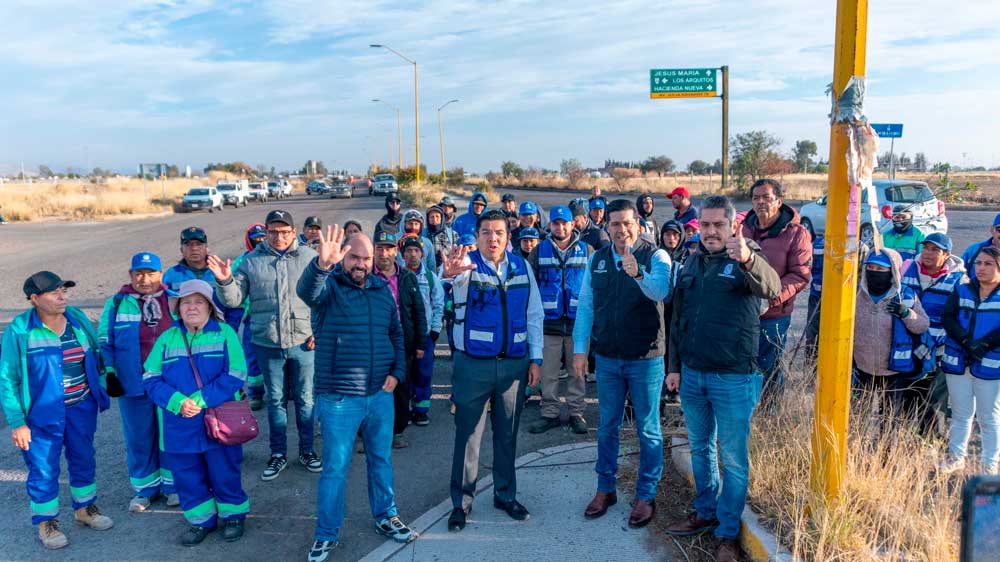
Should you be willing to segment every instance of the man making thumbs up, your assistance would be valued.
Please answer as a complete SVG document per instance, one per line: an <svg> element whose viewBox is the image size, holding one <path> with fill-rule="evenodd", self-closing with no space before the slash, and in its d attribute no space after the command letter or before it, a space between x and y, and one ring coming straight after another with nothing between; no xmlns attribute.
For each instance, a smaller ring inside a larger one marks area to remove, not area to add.
<svg viewBox="0 0 1000 562"><path fill-rule="evenodd" d="M665 342L662 302L670 292L670 259L666 252L640 238L640 216L635 205L630 200L618 199L607 205L608 229L613 244L593 252L586 268L580 289L573 334L574 355L573 366L579 378L586 374L588 346L592 345L596 356L596 376L598 385L600 420L598 430L597 493L584 512L586 518L602 517L617 501L616 478L621 427L627 393L631 394L640 444L640 466L636 486L634 508L629 519L629 526L642 527L649 523L655 514L656 487L662 472L663 453L659 419L659 398L663 383Z"/></svg>
<svg viewBox="0 0 1000 562"><path fill-rule="evenodd" d="M762 299L773 300L781 290L781 280L752 240L745 239L738 226L734 227L735 210L727 197L713 196L705 200L700 220L701 242L698 251L686 258L676 282L670 331L667 389L679 391L690 445L696 490L693 514L668 526L668 533L679 536L695 535L714 529L719 542L715 556L718 561L734 562L739 559L738 534L747 491L749 466L747 444L752 414L761 394L763 379L756 365ZM724 467L720 491L716 436L718 440Z"/></svg>

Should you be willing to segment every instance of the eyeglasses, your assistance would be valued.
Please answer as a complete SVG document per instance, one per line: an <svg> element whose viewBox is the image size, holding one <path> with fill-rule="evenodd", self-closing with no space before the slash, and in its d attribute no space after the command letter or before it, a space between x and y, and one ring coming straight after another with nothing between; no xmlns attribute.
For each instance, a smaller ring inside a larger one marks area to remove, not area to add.
<svg viewBox="0 0 1000 562"><path fill-rule="evenodd" d="M294 234L294 229L287 230L267 230L267 235L275 237L285 237L290 236Z"/></svg>

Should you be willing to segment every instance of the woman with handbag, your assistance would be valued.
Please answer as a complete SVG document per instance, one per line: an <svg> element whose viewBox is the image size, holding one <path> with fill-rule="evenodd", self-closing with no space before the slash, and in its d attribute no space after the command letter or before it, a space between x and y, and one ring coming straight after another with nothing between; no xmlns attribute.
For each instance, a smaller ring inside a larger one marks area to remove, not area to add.
<svg viewBox="0 0 1000 562"><path fill-rule="evenodd" d="M183 546L196 546L223 521L223 539L231 542L242 538L249 500L241 485L242 445L221 443L214 421L216 411L226 404L245 405L249 422L256 426L241 394L246 378L246 363L238 335L224 322L222 313L213 302L211 285L201 280L190 280L181 284L176 298L171 298L173 313L178 319L173 327L158 338L144 365L143 383L149 396L160 409L162 450L168 456L182 510L191 527L181 536Z"/></svg>

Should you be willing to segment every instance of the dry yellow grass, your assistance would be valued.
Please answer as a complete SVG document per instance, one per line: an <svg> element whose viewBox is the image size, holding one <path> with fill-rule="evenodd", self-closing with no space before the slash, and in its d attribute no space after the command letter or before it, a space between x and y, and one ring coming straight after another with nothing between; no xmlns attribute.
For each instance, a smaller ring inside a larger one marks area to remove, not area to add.
<svg viewBox="0 0 1000 562"><path fill-rule="evenodd" d="M652 175L644 177L631 177L618 182L612 178L584 178L576 188L588 190L596 184L605 193L631 192L636 193L666 193L678 186L685 186L694 196L720 193L720 175L693 175L685 173L673 173L663 177ZM1000 202L1000 172L951 173L950 179L954 185L964 185L968 180L980 187L979 191L963 196L966 203L990 204ZM815 200L825 193L828 180L827 174L789 174L777 178L782 181L786 191L786 198L792 200ZM526 176L522 182L514 178L491 177L494 187L501 188L507 186L546 189L572 189L567 178L560 176L537 176ZM898 173L897 178L924 181L934 189L941 175L935 173ZM874 177L879 180L888 176L878 172ZM485 178L467 178L472 182L485 181Z"/></svg>
<svg viewBox="0 0 1000 562"><path fill-rule="evenodd" d="M799 368L789 373L789 384L782 406L776 414L757 413L751 438L751 473L749 501L779 535L794 553L808 560L879 561L939 561L956 559L958 550L959 486L945 477L931 476L944 444L925 441L913 430L916 424L909 420L897 420L887 432L873 413L872 397L863 397L853 403L848 442L849 458L842 502L825 506L809 489L809 473L813 419L814 375Z"/></svg>
<svg viewBox="0 0 1000 562"><path fill-rule="evenodd" d="M44 218L91 219L171 211L174 202L179 200L190 187L215 184L216 180L224 177L213 172L206 178L195 179L177 178L162 181L154 180L146 182L146 193L143 188L143 180L135 178L111 178L95 183L85 180L61 180L54 182L47 180L0 184L0 210L8 221L34 221Z"/></svg>
<svg viewBox="0 0 1000 562"><path fill-rule="evenodd" d="M449 194L469 198L476 190L485 193L490 203L499 203L499 195L487 184L485 188L482 186L466 184L462 186L448 186L442 190L442 185L425 183L420 185L410 184L402 186L400 195L406 207L411 208L424 209L439 202L442 197ZM459 205L459 213L464 212Z"/></svg>

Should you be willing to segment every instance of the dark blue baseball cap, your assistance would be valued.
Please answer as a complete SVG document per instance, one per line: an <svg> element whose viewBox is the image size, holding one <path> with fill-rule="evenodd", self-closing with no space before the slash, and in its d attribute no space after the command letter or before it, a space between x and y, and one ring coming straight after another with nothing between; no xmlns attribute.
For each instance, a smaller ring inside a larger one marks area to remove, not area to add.
<svg viewBox="0 0 1000 562"><path fill-rule="evenodd" d="M136 270L145 269L153 271L162 271L161 259L155 254L148 252L141 252L134 255L131 260L130 272Z"/></svg>
<svg viewBox="0 0 1000 562"><path fill-rule="evenodd" d="M524 201L519 207L519 211L518 211L520 215L529 215L536 214L538 211L537 207L535 203L531 201Z"/></svg>
<svg viewBox="0 0 1000 562"><path fill-rule="evenodd" d="M950 238L942 233L936 232L927 235L921 244L925 244L929 243L934 245L947 252L951 253L953 248L953 244Z"/></svg>
<svg viewBox="0 0 1000 562"><path fill-rule="evenodd" d="M559 220L568 222L572 222L572 213L567 206L556 206L550 209L549 222L553 222Z"/></svg>

